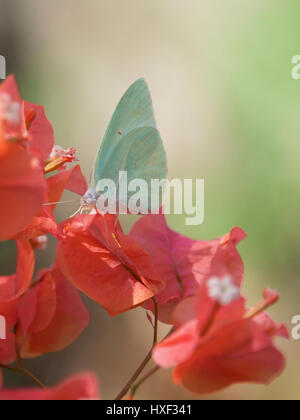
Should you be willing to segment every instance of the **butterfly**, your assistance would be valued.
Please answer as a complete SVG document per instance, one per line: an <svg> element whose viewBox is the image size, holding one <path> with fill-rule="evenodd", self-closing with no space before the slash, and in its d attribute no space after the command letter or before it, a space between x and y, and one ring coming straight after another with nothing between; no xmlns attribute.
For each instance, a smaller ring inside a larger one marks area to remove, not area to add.
<svg viewBox="0 0 300 420"><path fill-rule="evenodd" d="M122 177L126 172L126 185L137 179L143 180L147 185L147 200L141 200L145 205L140 206L142 213L147 213L150 209L152 194L158 194L157 190L153 192L152 180L165 180L167 176L167 160L162 140L156 126L150 92L144 79L140 79L130 86L120 101L115 111L107 129L97 155L91 177L90 186L88 190L81 200L80 212L88 211L95 208L101 193L99 186L101 180L108 179L114 182L119 208L128 208L128 201L133 195L134 191L126 191L125 197L121 191L124 181ZM162 205L158 199L157 204L158 208Z"/></svg>

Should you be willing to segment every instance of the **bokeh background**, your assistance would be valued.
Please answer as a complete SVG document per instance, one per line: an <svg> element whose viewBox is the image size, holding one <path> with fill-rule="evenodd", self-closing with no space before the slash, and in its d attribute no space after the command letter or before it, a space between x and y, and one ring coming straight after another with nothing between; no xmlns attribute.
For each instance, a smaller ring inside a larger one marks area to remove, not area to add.
<svg viewBox="0 0 300 420"><path fill-rule="evenodd" d="M250 235L239 248L245 262L246 272L244 289L253 304L260 298L262 289L266 284L279 289L282 295L281 302L270 311L278 321L285 321L291 328L291 317L300 312L299 212L300 208L299 186L300 81L291 79L292 57L300 53L299 0L259 0L88 0L49 0L0 0L0 53L7 58L8 73L15 73L23 95L27 100L44 105L55 130L57 144L76 147L78 158L88 178L98 145L115 107L122 94L136 78L145 77L151 89L157 121L168 155L170 178L206 178L205 223L197 228L187 228L181 215L168 218L172 228L195 238L210 239L221 235L237 224ZM121 388L149 349L152 331L143 311L137 310L112 319L96 304L86 299L92 315L91 324L77 342L65 351L27 362L28 366L47 384L53 384L74 371L94 369L100 378L103 398L112 398ZM278 342L288 359L286 372L269 387L253 385L238 385L210 397L220 399L298 399L300 395L300 341ZM139 392L138 398L169 399L197 398L173 385L169 371L162 371L146 383ZM3 242L0 246L1 274L13 272L15 261L15 245ZM38 253L39 267L51 265L55 254L55 241L50 239L48 251ZM24 377L5 373L7 386L31 385ZM62 219L73 213L74 205L64 205L58 210L57 217ZM124 225L127 230L132 220L124 219Z"/></svg>

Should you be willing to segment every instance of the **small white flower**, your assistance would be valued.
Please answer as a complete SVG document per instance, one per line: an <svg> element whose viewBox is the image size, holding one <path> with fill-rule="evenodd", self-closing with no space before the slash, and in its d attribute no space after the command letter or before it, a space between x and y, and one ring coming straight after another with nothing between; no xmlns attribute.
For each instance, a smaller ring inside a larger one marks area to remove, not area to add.
<svg viewBox="0 0 300 420"><path fill-rule="evenodd" d="M31 240L32 244L33 245L35 249L44 250L47 248L48 241L48 237L45 235L41 235L43 236L36 237Z"/></svg>
<svg viewBox="0 0 300 420"><path fill-rule="evenodd" d="M225 306L229 304L238 299L240 295L240 291L238 287L234 285L230 276L225 276L221 278L217 277L213 277L208 280L208 293L209 297L219 303L220 305Z"/></svg>
<svg viewBox="0 0 300 420"><path fill-rule="evenodd" d="M3 93L1 97L1 110L3 118L5 121L13 124L19 124L21 120L21 107L20 103L16 102L13 102L10 95L6 93Z"/></svg>
<svg viewBox="0 0 300 420"><path fill-rule="evenodd" d="M46 235L42 235L36 238L37 248L41 250L45 250L47 247L48 241L48 237Z"/></svg>

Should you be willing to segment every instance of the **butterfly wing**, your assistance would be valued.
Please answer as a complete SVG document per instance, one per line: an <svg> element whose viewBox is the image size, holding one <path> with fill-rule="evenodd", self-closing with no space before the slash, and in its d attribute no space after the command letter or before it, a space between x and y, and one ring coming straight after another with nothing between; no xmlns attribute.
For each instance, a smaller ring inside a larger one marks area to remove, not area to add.
<svg viewBox="0 0 300 420"><path fill-rule="evenodd" d="M107 168L108 164L112 164L115 170L119 168L114 164L115 158L114 156L120 144L129 133L136 128L146 126L156 128L156 123L154 117L152 103L150 93L146 83L144 79L139 79L129 88L120 101L111 120L106 132L98 154L92 175L91 182L91 186L95 188L98 181L104 177L104 168Z"/></svg>
<svg viewBox="0 0 300 420"><path fill-rule="evenodd" d="M102 170L102 179L111 179L118 186L117 193L119 204L122 208L128 207L128 201L135 192L128 192L126 186L133 180L140 179L147 183L147 189L143 190L141 194L147 194L146 200L141 200L148 203L147 207L140 210L144 213L147 213L152 203L157 203L157 208L152 207L151 210L158 210L161 205L161 190L159 197L156 197L156 201L152 200L152 194L157 194L157 190L152 187L152 179L162 180L167 178L167 166L166 155L160 135L157 129L152 127L139 127L129 132L127 135L123 136L117 147L114 151L112 160L105 165ZM120 171L126 171L127 176L125 188L126 190L126 195L119 194L119 190L124 191L122 184L126 180L118 178Z"/></svg>

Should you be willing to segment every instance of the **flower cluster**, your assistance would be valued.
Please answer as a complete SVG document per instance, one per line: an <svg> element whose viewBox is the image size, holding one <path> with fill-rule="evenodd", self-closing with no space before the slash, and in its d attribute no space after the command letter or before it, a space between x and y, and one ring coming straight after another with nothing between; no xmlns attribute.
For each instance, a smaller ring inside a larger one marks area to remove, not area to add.
<svg viewBox="0 0 300 420"><path fill-rule="evenodd" d="M117 215L101 214L94 210L89 214L81 214L58 224L53 213L65 190L69 190L82 197L89 188L78 164L70 166L76 160L74 148L65 149L54 145L53 129L46 117L43 107L22 101L14 77L9 77L0 87L0 192L3 200L0 210L0 241L15 240L18 258L15 274L0 277L0 314L6 318L6 340L0 340L0 368L26 373L41 389L4 390L0 371L0 399L99 399L98 383L92 373L82 373L71 378L54 388L46 388L24 367L24 359L37 357L46 353L60 351L75 341L89 323L89 314L80 296L80 291L100 304L112 317L140 306L144 307L154 327L154 344L145 362L153 358L156 364L155 369L173 367L173 381L200 395L218 390L235 383L250 382L267 384L282 372L285 363L284 356L274 347L275 336L289 337L284 325L275 323L264 310L278 300L279 294L266 288L262 302L249 309L241 294L244 272L243 262L236 246L247 236L239 227L222 237L209 241L193 240L171 230L163 214L142 216L128 235L124 233ZM45 249L49 233L57 239L57 257L52 266L35 274L35 249ZM171 325L169 335L158 344L157 339L158 321ZM119 394L120 399L130 392L133 397L139 385L136 376ZM154 313L154 323L149 313Z"/></svg>

